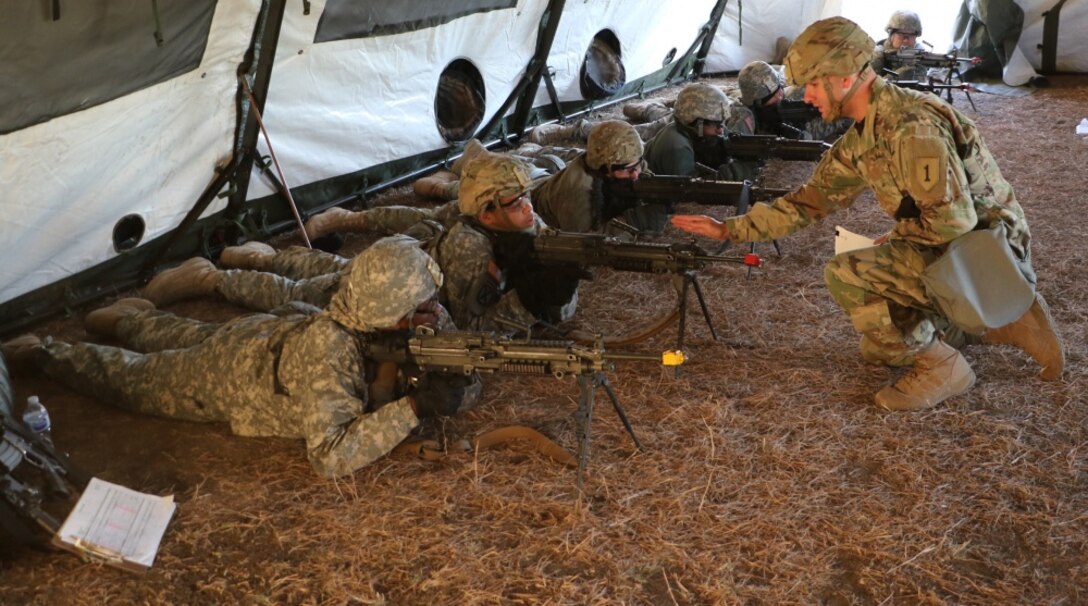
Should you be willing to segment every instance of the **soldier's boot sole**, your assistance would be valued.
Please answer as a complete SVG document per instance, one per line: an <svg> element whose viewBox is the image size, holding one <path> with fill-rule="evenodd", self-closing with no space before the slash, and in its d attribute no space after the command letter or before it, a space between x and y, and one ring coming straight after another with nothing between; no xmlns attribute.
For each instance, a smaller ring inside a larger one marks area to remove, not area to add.
<svg viewBox="0 0 1088 606"><path fill-rule="evenodd" d="M270 245L257 241L250 241L241 245L224 248L219 257L220 265L227 268L250 269L263 271L267 270L272 259L277 251Z"/></svg>
<svg viewBox="0 0 1088 606"><path fill-rule="evenodd" d="M116 327L120 320L140 312L155 309L155 304L149 300L138 298L122 298L110 305L90 312L86 316L84 322L85 329L88 333L106 336L115 336Z"/></svg>
<svg viewBox="0 0 1088 606"><path fill-rule="evenodd" d="M159 306L185 299L209 295L213 293L223 274L210 260L200 257L196 257L186 261L178 266L164 271L154 277L145 288L143 294L146 299Z"/></svg>
<svg viewBox="0 0 1088 606"><path fill-rule="evenodd" d="M42 343L41 339L35 335L31 334L24 334L4 342L0 345L0 349L6 361L14 365L22 365L28 363L31 359L36 351L41 347Z"/></svg>
<svg viewBox="0 0 1088 606"><path fill-rule="evenodd" d="M1041 294L1036 293L1035 298L1030 308L1017 320L1006 326L985 332L981 339L985 343L1011 345L1022 350L1035 360L1041 368L1040 375L1044 380L1051 381L1060 379L1064 371L1065 359L1063 343L1054 323L1047 304Z"/></svg>

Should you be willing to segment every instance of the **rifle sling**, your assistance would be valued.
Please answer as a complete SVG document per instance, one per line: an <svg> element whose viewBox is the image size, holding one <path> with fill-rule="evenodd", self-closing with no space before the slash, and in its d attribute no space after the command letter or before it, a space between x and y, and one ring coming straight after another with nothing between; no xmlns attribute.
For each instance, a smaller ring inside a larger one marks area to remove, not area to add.
<svg viewBox="0 0 1088 606"><path fill-rule="evenodd" d="M410 439L403 442L392 451L393 455L413 454L427 461L436 461L444 459L453 454L465 454L495 448L517 440L527 440L536 451L565 466L577 467L577 460L569 451L534 429L525 426L513 425L492 430L479 435L471 442L464 440L448 443L446 449L437 440Z"/></svg>

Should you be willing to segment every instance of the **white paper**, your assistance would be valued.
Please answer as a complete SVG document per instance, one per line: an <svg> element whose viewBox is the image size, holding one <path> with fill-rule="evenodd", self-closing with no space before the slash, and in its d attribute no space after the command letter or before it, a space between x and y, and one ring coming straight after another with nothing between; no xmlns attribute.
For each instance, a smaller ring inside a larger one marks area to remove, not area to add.
<svg viewBox="0 0 1088 606"><path fill-rule="evenodd" d="M91 555L119 563L126 562L145 567L151 567L166 527L176 508L172 495L164 497L145 494L93 477L58 533L59 539Z"/></svg>
<svg viewBox="0 0 1088 606"><path fill-rule="evenodd" d="M1078 124L1075 131L1077 135L1088 135L1088 118L1083 118Z"/></svg>
<svg viewBox="0 0 1088 606"><path fill-rule="evenodd" d="M852 232L840 226L835 226L835 245L834 247L836 255L855 250L874 246L875 243L873 239Z"/></svg>

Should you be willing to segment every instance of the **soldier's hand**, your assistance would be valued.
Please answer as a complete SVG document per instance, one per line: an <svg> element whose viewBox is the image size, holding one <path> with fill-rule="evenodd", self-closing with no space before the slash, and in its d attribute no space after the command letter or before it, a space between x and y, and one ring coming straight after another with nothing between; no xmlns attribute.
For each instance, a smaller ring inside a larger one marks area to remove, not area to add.
<svg viewBox="0 0 1088 606"><path fill-rule="evenodd" d="M465 396L465 391L473 382L473 377L457 374L444 374L432 372L427 372L419 379L414 390L409 394L414 403L413 407L418 418L424 418L438 415L445 416L451 416L457 412Z"/></svg>
<svg viewBox="0 0 1088 606"><path fill-rule="evenodd" d="M704 215L674 215L671 219L672 225L684 231L698 235L720 240L725 240L730 239L730 234L725 224L711 217Z"/></svg>

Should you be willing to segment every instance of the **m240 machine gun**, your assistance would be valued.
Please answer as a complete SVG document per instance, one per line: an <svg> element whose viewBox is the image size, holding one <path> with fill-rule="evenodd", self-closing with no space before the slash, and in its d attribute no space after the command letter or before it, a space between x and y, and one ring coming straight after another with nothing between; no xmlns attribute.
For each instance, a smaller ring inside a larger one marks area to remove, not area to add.
<svg viewBox="0 0 1088 606"><path fill-rule="evenodd" d="M629 420L605 374L615 369L616 361L652 361L668 366L679 366L685 359L679 350L658 355L644 353L605 351L602 343L587 347L570 341L517 340L480 332L437 332L420 326L414 333L387 335L364 340L362 345L367 356L377 361L412 367L421 372L451 373L466 376L475 373L508 373L559 378L576 377L581 392L577 414L578 464L577 488L581 491L584 483L584 472L588 460L590 433L596 389L603 388L620 420L638 448L642 449Z"/></svg>

